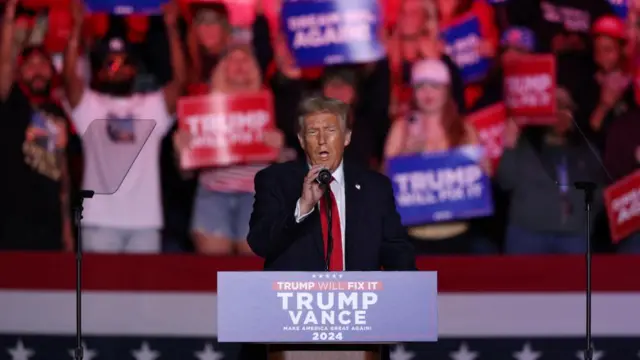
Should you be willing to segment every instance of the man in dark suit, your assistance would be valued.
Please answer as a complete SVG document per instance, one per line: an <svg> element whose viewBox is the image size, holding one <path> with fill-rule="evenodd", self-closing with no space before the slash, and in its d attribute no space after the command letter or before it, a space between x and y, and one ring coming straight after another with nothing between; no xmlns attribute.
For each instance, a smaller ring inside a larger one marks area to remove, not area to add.
<svg viewBox="0 0 640 360"><path fill-rule="evenodd" d="M306 154L307 162L291 162L273 165L259 172L255 178L255 199L248 238L249 245L256 254L265 259L265 270L280 271L338 271L415 270L415 258L413 248L407 237L397 212L391 182L386 176L342 160L344 149L350 143L351 133L348 120L349 106L339 101L323 97L313 97L303 101L300 107L299 141ZM325 268L329 226L323 196L324 187L315 180L322 169L328 169L334 177L329 186L332 202L331 230L333 246L329 269Z"/></svg>
<svg viewBox="0 0 640 360"><path fill-rule="evenodd" d="M348 117L350 107L341 101L322 97L304 99L300 107L298 138L307 158L307 162L291 162L273 165L259 172L255 178L255 200L250 222L248 242L252 250L259 256L265 259L265 270L276 271L338 271L415 270L415 258L413 248L407 237L396 209L392 186L389 179L383 175L342 160L344 149L350 143L351 133ZM334 178L329 185L331 200L331 227L329 222L323 198L325 186L320 186L316 179L322 169L328 169ZM242 360L266 360L266 346L244 344L239 355ZM329 227L332 235L333 250L328 262L327 255ZM388 346L382 349L382 360L389 359Z"/></svg>

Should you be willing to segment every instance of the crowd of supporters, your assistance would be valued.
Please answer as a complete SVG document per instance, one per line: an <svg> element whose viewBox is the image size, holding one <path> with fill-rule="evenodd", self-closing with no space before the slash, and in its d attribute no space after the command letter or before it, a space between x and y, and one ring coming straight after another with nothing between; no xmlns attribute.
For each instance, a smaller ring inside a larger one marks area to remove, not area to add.
<svg viewBox="0 0 640 360"><path fill-rule="evenodd" d="M640 164L640 88L636 83L637 57L636 3L630 0L628 14L622 18L606 0L519 0L488 2L484 0L400 0L382 35L387 55L372 63L299 68L282 31L268 14L279 15L279 1L256 0L255 19L249 30L231 26L228 7L216 2L194 3L184 12L175 3L168 3L162 16L150 16L144 38L132 39L130 22L113 14L104 33L86 32L89 20L80 1L72 1L69 9L73 23L64 52L51 55L34 34L34 23L26 20L19 0L5 1L0 52L0 163L5 171L0 176L0 250L72 250L75 230L71 210L82 183L103 184L94 197L84 202L82 239L85 251L109 253L195 252L212 255L252 255L246 241L253 202L253 176L268 164L245 164L185 171L179 166L178 155L188 144L190 136L176 126L176 104L180 97L216 92L230 94L249 93L267 89L273 94L277 130L267 135L264 140L281 151L278 162L304 158L297 139L297 105L304 96L318 93L351 104L353 137L345 158L383 172L386 159L400 154L441 151L481 143L466 116L503 100L503 62L533 54L552 54L556 60L556 121L553 126L520 126L516 119L508 119L503 137L504 152L498 164L482 164L493 181L494 216L408 227L408 232L419 254L572 254L586 251L584 197L582 190L557 185L558 179L599 179L593 205L593 244L596 251L640 253L640 233L635 233L612 245L602 190L637 170ZM474 81L465 81L438 33L440 29L470 15L478 18L482 37L477 51L492 62L487 75Z"/></svg>

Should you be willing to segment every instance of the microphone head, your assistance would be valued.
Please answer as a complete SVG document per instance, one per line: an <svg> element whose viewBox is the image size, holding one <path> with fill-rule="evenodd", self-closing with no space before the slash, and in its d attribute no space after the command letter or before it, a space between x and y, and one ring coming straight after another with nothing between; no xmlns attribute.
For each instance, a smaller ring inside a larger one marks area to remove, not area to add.
<svg viewBox="0 0 640 360"><path fill-rule="evenodd" d="M316 179L317 182L321 185L326 185L330 184L332 179L332 175L330 171L326 169L322 169L319 173Z"/></svg>

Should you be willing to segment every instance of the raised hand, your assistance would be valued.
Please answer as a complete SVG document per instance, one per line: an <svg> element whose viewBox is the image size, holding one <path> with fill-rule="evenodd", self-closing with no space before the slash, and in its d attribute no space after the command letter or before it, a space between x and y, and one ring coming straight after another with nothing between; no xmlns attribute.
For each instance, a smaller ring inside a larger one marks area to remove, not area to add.
<svg viewBox="0 0 640 360"><path fill-rule="evenodd" d="M83 0L71 0L70 5L70 10L74 27L78 28L81 27L84 21L85 11L84 5L82 1Z"/></svg>
<svg viewBox="0 0 640 360"><path fill-rule="evenodd" d="M178 154L184 150L188 148L191 141L191 133L186 130L178 129L172 136L173 145L176 153Z"/></svg>
<svg viewBox="0 0 640 360"><path fill-rule="evenodd" d="M311 211L313 208L319 201L323 194L323 188L315 181L320 171L325 168L321 165L314 165L310 170L304 180L302 194L300 200L300 214L305 214Z"/></svg>
<svg viewBox="0 0 640 360"><path fill-rule="evenodd" d="M165 24L170 27L176 25L180 15L179 8L176 2L175 1L171 1L169 2L163 6L164 20Z"/></svg>
<svg viewBox="0 0 640 360"><path fill-rule="evenodd" d="M15 14L18 0L7 0L5 7L4 16L5 19L9 19L13 20L15 18Z"/></svg>

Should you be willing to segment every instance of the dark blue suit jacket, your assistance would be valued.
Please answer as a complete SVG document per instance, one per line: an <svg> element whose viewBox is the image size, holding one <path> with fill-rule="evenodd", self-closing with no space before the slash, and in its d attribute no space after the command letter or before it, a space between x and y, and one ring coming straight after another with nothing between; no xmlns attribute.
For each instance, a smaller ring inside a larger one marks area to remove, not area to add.
<svg viewBox="0 0 640 360"><path fill-rule="evenodd" d="M255 178L255 200L250 222L248 242L253 251L265 260L264 270L275 271L323 271L325 267L324 251L319 211L315 211L298 224L294 215L296 204L302 193L302 183L308 171L307 163L296 161L272 165L258 173ZM343 166L345 179L346 234L345 241L345 267L346 271L407 270L416 270L414 250L407 236L396 209L391 181L384 175L345 161Z"/></svg>

